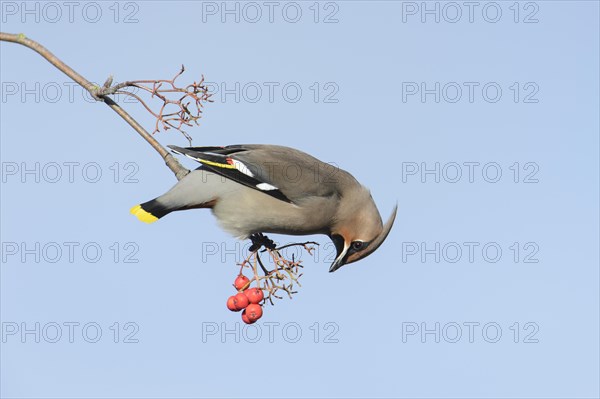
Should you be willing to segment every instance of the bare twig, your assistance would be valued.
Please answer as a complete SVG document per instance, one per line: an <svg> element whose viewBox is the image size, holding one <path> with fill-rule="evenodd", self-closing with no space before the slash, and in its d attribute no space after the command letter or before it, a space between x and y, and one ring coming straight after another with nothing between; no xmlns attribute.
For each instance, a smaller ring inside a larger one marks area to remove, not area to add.
<svg viewBox="0 0 600 399"><path fill-rule="evenodd" d="M293 246L301 246L310 254L314 248L309 246L309 244L319 245L315 242L309 241L310 242L288 244L277 248L266 248L260 251L260 246L253 249L247 257L240 265L240 275L244 268L250 268L254 276L250 280L249 285L256 281L257 287L265 291L265 297L262 303L267 303L274 304L273 298L278 299L284 298L278 293L281 291L285 292L290 299L297 291L294 289L295 285L301 286L299 279L302 275L299 270L302 268L301 261L297 261L293 255L291 260L285 259L280 252L281 249ZM268 270L261 259L260 253L267 252L274 266L273 270ZM264 275L259 274L259 265Z"/></svg>
<svg viewBox="0 0 600 399"><path fill-rule="evenodd" d="M142 104L146 110L156 118L155 128L153 134L162 130L168 130L172 128L179 131L187 138L191 146L191 137L182 129L186 126L198 125L198 121L202 115L203 103L213 101L204 82L204 77L198 82L194 82L184 87L177 86L175 81L186 70L182 64L181 70L172 79L127 81L116 85L103 87L99 95L123 94L134 98ZM152 98L157 98L163 102L158 112L154 112L141 97L127 90L131 88L140 89L150 94ZM168 106L176 108L173 112L165 113ZM174 100L168 97L180 94Z"/></svg>
<svg viewBox="0 0 600 399"><path fill-rule="evenodd" d="M23 34L13 34L0 32L0 41L10 42L20 44L33 50L38 53L54 66L72 79L90 93L96 99L105 103L127 122L133 129L155 149L164 160L179 181L190 171L181 165L178 160L171 155L163 146L134 119L108 96L112 84L112 77L109 77L102 88L95 85L74 70L47 49L37 42L28 38Z"/></svg>

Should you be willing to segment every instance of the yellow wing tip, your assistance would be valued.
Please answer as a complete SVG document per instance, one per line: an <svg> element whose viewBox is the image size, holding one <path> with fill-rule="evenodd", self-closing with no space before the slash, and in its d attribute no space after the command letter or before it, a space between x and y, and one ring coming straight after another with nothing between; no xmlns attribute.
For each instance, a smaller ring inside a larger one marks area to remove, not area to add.
<svg viewBox="0 0 600 399"><path fill-rule="evenodd" d="M132 207L130 211L130 213L134 215L141 221L145 223L152 223L158 220L158 218L150 213L142 209L141 205L137 205L133 207Z"/></svg>

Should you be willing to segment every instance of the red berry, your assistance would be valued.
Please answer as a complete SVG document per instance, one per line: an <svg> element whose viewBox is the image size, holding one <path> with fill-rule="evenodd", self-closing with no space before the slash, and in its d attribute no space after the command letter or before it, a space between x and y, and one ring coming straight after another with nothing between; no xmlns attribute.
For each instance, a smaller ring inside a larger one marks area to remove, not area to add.
<svg viewBox="0 0 600 399"><path fill-rule="evenodd" d="M247 314L247 318L252 322L254 322L262 317L263 313L262 308L260 305L256 304L251 304L246 307L246 308L244 312Z"/></svg>
<svg viewBox="0 0 600 399"><path fill-rule="evenodd" d="M247 324L252 324L257 321L255 320L253 321L249 319L248 315L247 314L245 309L242 313L242 320Z"/></svg>
<svg viewBox="0 0 600 399"><path fill-rule="evenodd" d="M243 309L247 307L249 305L249 301L245 294L243 293L239 293L234 296L234 302L235 306L238 311Z"/></svg>
<svg viewBox="0 0 600 399"><path fill-rule="evenodd" d="M238 309L236 305L237 300L236 302L235 296L230 296L227 301L227 308L232 311L236 312L240 310L242 309Z"/></svg>
<svg viewBox="0 0 600 399"><path fill-rule="evenodd" d="M264 297L263 292L261 289L257 288L250 288L244 292L245 294L248 298L250 303L253 304L257 304L261 302L259 301L262 301Z"/></svg>
<svg viewBox="0 0 600 399"><path fill-rule="evenodd" d="M249 282L249 279L245 276L241 274L235 279L234 284L234 285L237 290L241 290L245 289Z"/></svg>

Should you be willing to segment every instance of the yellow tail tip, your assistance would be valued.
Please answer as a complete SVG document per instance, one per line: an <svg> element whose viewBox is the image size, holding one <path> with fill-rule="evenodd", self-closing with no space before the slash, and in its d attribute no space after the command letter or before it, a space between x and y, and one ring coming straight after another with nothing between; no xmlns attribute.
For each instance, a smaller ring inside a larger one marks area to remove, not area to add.
<svg viewBox="0 0 600 399"><path fill-rule="evenodd" d="M141 221L145 223L152 223L158 220L158 218L143 209L142 209L141 205L137 205L133 207L132 207L130 211L130 213L134 215Z"/></svg>

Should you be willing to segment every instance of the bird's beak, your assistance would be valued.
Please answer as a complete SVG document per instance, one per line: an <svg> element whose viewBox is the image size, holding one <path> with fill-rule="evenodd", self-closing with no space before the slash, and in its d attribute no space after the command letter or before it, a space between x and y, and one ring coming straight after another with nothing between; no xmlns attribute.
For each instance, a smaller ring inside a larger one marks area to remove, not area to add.
<svg viewBox="0 0 600 399"><path fill-rule="evenodd" d="M342 236L338 235L332 235L331 238L336 248L337 253L336 258L330 267L329 272L333 272L337 270L345 264L347 252L348 252L349 244L346 244Z"/></svg>
<svg viewBox="0 0 600 399"><path fill-rule="evenodd" d="M393 209L392 213L384 226L380 235L370 243L366 250L360 252L348 254L348 250L350 247L350 243L346 243L341 235L331 235L330 237L335 245L337 251L337 255L328 272L334 272L346 264L355 262L366 257L375 251L385 240L389 234L394 223L397 211L397 204Z"/></svg>

